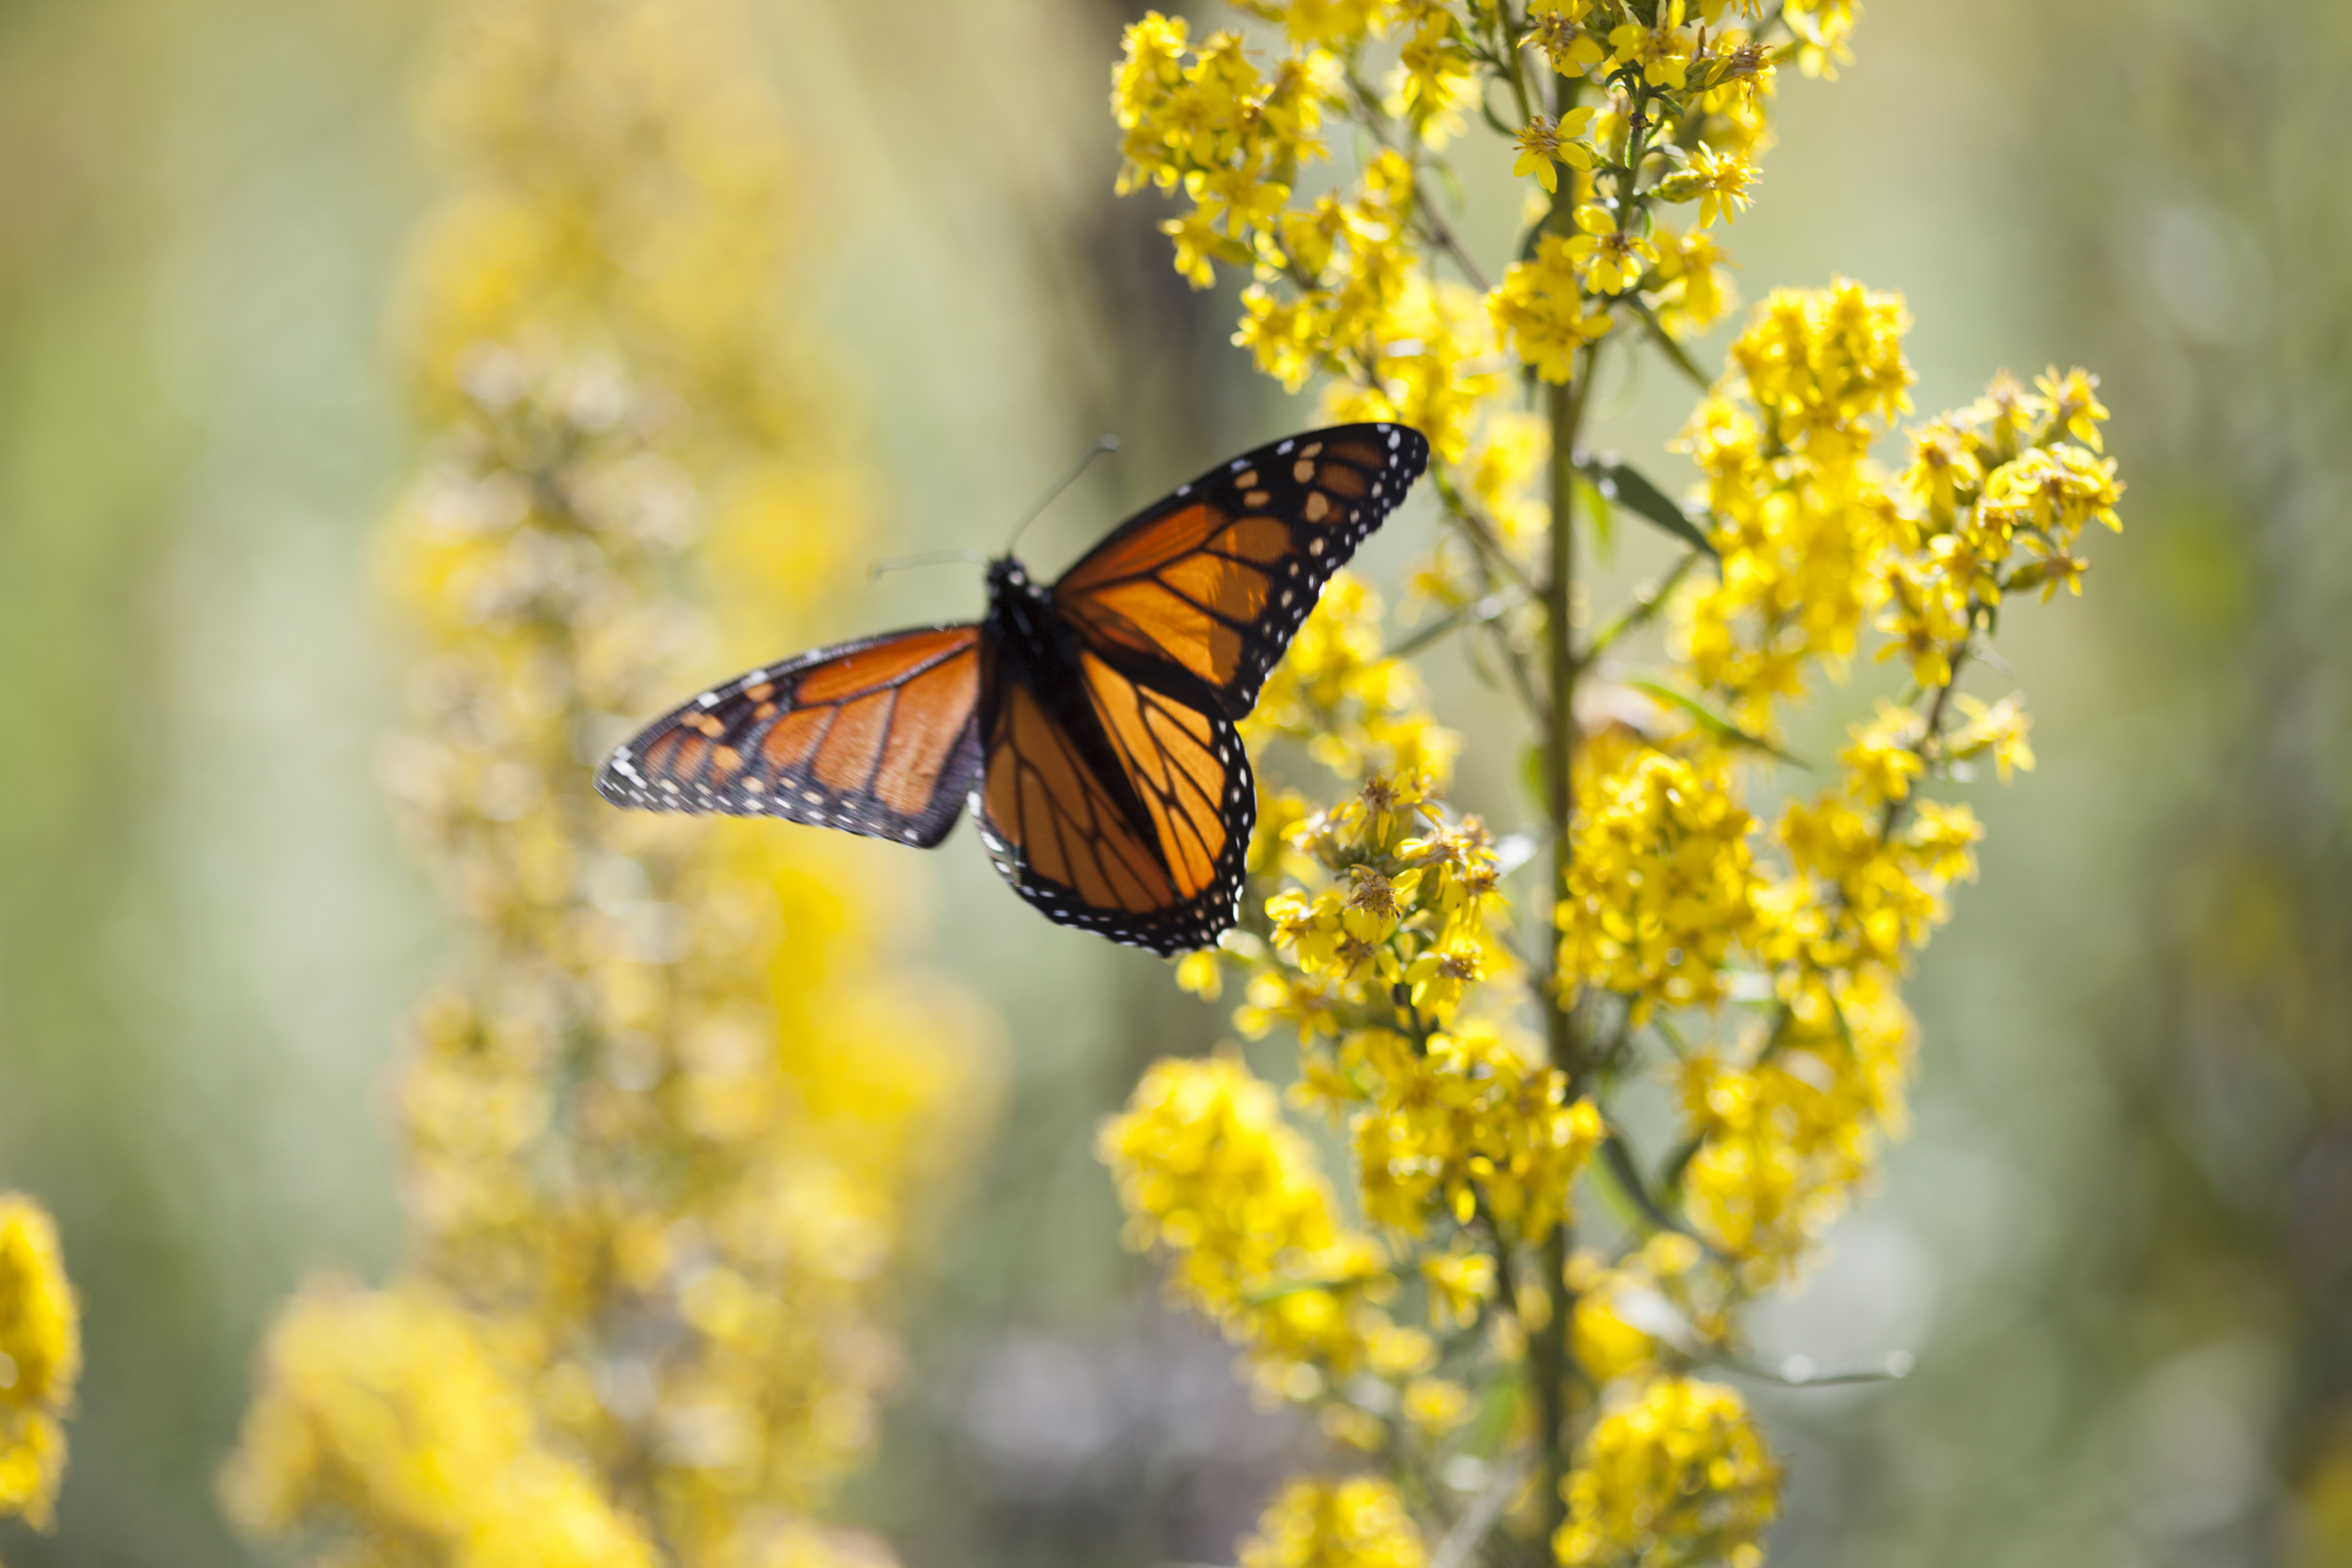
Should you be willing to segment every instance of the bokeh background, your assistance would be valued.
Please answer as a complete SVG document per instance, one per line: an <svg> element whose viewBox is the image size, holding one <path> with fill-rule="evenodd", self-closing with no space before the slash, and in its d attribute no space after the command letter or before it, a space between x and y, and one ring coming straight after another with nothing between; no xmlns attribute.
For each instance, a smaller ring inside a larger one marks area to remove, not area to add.
<svg viewBox="0 0 2352 1568"><path fill-rule="evenodd" d="M1775 1560L1812 1565L2352 1563L2352 9L2335 0L1877 0L1838 82L1788 80L1759 204L1731 236L1747 295L1843 272L1909 295L1923 410L1963 403L1995 368L2099 369L2131 495L2081 603L2017 616L2010 656L2037 717L2038 773L1975 799L1990 838L1913 991L1925 1037L1916 1129L1805 1289L1758 1318L1767 1346L1824 1359L1908 1349L1918 1371L1896 1386L1760 1394L1793 1475ZM410 125L433 7L386 0L12 0L0 10L0 1180L52 1205L85 1307L89 1365L56 1537L0 1527L11 1562L200 1565L270 1559L221 1522L211 1490L247 1399L255 1337L307 1271L382 1272L399 1235L383 1089L405 1008L450 956L451 935L379 801L377 744L403 713L401 644L370 561L373 537L415 456L385 326L406 235L438 187ZM1230 349L1231 294L1194 295L1168 268L1152 198L1116 201L1104 84L1129 7L1097 0L759 0L766 49L806 157L804 290L889 522L870 552L997 542L1046 480L1102 429L1128 442L1030 533L1024 553L1054 570L1110 519L1228 452L1307 419ZM1150 1266L1127 1255L1092 1131L1155 1054L1203 1049L1224 1030L1153 961L1025 916L962 837L901 874L926 883L924 952L991 1001L1008 1042L998 1128L906 1287L908 1369L876 1464L844 1500L916 1567L1215 1562L1312 1437L1253 1406L1212 1336L1162 1309ZM1518 819L1491 697L1445 652L1427 662L1442 715L1473 737L1461 797L1500 825ZM845 631L977 611L979 583L950 568L900 574L837 607ZM1613 387L1606 439L1665 474L1682 387ZM1407 513L1365 557L1394 582L1428 519Z"/></svg>

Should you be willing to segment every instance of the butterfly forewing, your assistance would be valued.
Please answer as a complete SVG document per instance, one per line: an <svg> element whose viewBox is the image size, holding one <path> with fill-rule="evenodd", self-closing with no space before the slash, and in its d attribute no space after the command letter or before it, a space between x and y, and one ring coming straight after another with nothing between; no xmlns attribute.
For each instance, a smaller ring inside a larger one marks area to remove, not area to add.
<svg viewBox="0 0 2352 1568"><path fill-rule="evenodd" d="M981 630L975 625L949 625L896 632L817 651L749 673L698 697L640 732L608 760L595 780L601 794L615 805L653 810L767 815L927 847L947 837L976 780L980 760L977 728Z"/></svg>
<svg viewBox="0 0 2352 1568"><path fill-rule="evenodd" d="M1269 445L1213 469L1116 529L1054 585L1054 606L1095 645L1165 662L1212 689L1227 717L1243 718L1331 575L1402 498L1427 466L1428 444L1418 432L1395 423L1331 427Z"/></svg>

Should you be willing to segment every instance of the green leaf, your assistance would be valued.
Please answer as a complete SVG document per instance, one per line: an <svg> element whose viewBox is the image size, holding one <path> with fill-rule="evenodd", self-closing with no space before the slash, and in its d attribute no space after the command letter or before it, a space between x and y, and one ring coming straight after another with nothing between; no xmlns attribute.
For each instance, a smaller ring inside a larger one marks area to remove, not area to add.
<svg viewBox="0 0 2352 1568"><path fill-rule="evenodd" d="M1610 494L1596 482L1584 482L1577 485L1581 508L1592 520L1598 560L1603 565L1614 564L1615 553L1614 506Z"/></svg>
<svg viewBox="0 0 2352 1568"><path fill-rule="evenodd" d="M1760 751L1781 760L1811 770L1809 762L1738 726L1697 699L1657 682L1642 678L1632 678L1623 683L1690 715L1714 738L1720 742Z"/></svg>
<svg viewBox="0 0 2352 1568"><path fill-rule="evenodd" d="M1639 470L1609 456L1586 459L1580 466L1604 497L1630 510L1671 535L1715 558L1720 556L1707 534L1681 507Z"/></svg>

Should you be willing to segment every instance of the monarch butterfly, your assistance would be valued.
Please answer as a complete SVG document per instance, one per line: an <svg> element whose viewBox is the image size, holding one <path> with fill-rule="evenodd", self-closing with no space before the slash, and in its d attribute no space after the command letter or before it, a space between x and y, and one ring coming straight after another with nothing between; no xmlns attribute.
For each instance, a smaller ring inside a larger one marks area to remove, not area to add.
<svg viewBox="0 0 2352 1568"><path fill-rule="evenodd" d="M1375 422L1330 427L1264 446L1209 471L1120 524L1053 585L1038 584L1010 554L989 563L986 618L891 632L804 654L713 687L648 726L605 761L595 785L612 805L642 809L771 816L931 848L945 839L968 801L993 862L1017 893L1053 920L1165 955L1207 945L1235 923L1256 803L1249 761L1236 729L1331 575L1400 501L1427 465L1427 441L1411 427Z"/></svg>

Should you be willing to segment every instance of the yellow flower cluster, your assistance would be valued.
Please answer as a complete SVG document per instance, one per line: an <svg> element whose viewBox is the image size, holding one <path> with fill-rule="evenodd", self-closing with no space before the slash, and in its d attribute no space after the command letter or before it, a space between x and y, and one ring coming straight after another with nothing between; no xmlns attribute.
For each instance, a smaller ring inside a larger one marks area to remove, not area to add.
<svg viewBox="0 0 2352 1568"><path fill-rule="evenodd" d="M1742 1285L1760 1290L1788 1277L1875 1164L1875 1142L1883 1131L1900 1131L1913 1032L1910 1018L1886 972L1867 969L1833 987L1826 981L1800 993L1774 1026L1734 1059L1704 1051L1680 1067L1681 1103L1696 1148L1682 1176L1683 1195L1693 1222L1724 1253L1740 1261Z"/></svg>
<svg viewBox="0 0 2352 1568"><path fill-rule="evenodd" d="M1719 1562L1738 1568L1754 1568L1764 1559L1759 1538L1777 1511L1778 1473L1740 1396L1729 1387L1681 1377L1653 1380L1623 1407L1609 1411L1596 1425L1569 1488L1569 1518L1554 1540L1560 1564L1664 1568Z"/></svg>
<svg viewBox="0 0 2352 1568"><path fill-rule="evenodd" d="M1508 915L1494 845L1477 819L1448 819L1423 773L1374 771L1335 808L1304 816L1294 810L1253 884L1266 889L1264 933L1231 936L1221 958L1249 974L1240 1027L1253 1037L1287 1022L1310 1045L1298 1098L1349 1122L1362 1212L1408 1247L1445 1236L1494 1235L1536 1246L1562 1224L1578 1174L1606 1135L1597 1110L1517 1027L1481 1011L1490 997L1515 998L1518 967L1501 940ZM1438 1336L1469 1327L1498 1287L1492 1259L1454 1245L1424 1253L1410 1277L1389 1268L1390 1250L1343 1225L1309 1145L1282 1121L1274 1093L1231 1057L1157 1063L1101 1142L1134 1222L1130 1240L1171 1250L1177 1291L1252 1348L1263 1384L1295 1397L1324 1399L1326 1426L1344 1440L1376 1450L1391 1443L1392 1422L1436 1438L1457 1429L1474 1408L1467 1391L1435 1370ZM1399 688L1377 664L1377 607L1345 579L1308 625L1317 635L1267 690L1281 689L1265 732L1289 734L1394 707ZM1343 743L1326 727L1312 753L1348 775L1364 766L1370 748ZM1381 1306L1410 1282L1420 1285L1428 1330L1400 1325ZM1188 958L1182 976L1195 990L1215 993L1220 956ZM1365 1370L1402 1387L1368 1405L1350 1374Z"/></svg>
<svg viewBox="0 0 2352 1568"><path fill-rule="evenodd" d="M1898 300L1842 279L1825 291L1782 290L1762 306L1729 352L1739 375L1702 402L1679 442L1703 473L1720 566L1717 581L1686 604L1682 656L1700 684L1725 696L1733 721L1759 733L1772 728L1774 702L1802 695L1807 664L1849 657L1875 604L1879 565L1887 553L1912 538L1891 498L1864 461L1871 442L1907 404L1912 374L1900 349L1907 318Z"/></svg>
<svg viewBox="0 0 2352 1568"><path fill-rule="evenodd" d="M1899 979L1973 865L1979 823L1936 792L1985 762L2004 779L2034 763L2023 709L1956 691L2017 593L2081 589L2081 532L2115 519L2121 485L2100 447L2095 380L2081 370L1994 383L1975 406L1915 426L1899 474L1871 457L1911 411L1904 302L1850 281L1773 293L1751 314L1711 384L1690 344L1735 307L1721 238L1759 198L1780 68L1827 77L1851 57L1852 0L1246 1L1279 35L1191 32L1155 13L1129 29L1111 99L1128 157L1120 188L1155 187L1190 204L1164 225L1195 284L1247 268L1237 343L1290 389L1326 376L1325 408L1344 417L1403 419L1429 434L1441 537L1411 570L1409 600L1436 617L1412 646L1462 632L1528 712L1538 825L1501 846L1439 804L1456 740L1434 729L1405 665L1381 656L1377 602L1343 577L1269 685L1247 738L1296 744L1344 781L1332 806L1264 778L1244 928L1178 971L1203 997L1244 974L1243 1035L1294 1029L1302 1047L1295 1100L1346 1126L1359 1209L1393 1261L1361 1300L1418 1290L1437 1354L1389 1403L1317 1384L1333 1435L1384 1455L1408 1497L1450 1456L1541 1463L1541 1531L1507 1521L1521 1547L1575 1564L1755 1564L1779 1486L1761 1435L1735 1394L1689 1375L1738 1345L1741 1305L1793 1274L1902 1122L1913 1033ZM1246 1139L1216 1095L1165 1092L1212 1069L1163 1064L1105 1151L1144 1228L1196 1267L1195 1242L1144 1200L1134 1129L1194 1152L1181 1212L1238 1226L1256 1200L1304 1192L1331 1227L1329 1191L1263 1094ZM1705 481L1687 507L1624 463L1584 452L1592 368L1648 349L1704 389L1679 442ZM1913 688L1854 726L1828 787L1758 819L1750 773L1781 751L1783 707L1870 648ZM1606 544L1616 519L1640 517L1680 541L1682 557L1620 612L1586 629L1575 514ZM1457 210L1468 160L1519 182L1521 231L1497 267L1463 243ZM1323 1561L1305 1542L1346 1539L1329 1484L1298 1483L1250 1545L1267 1562ZM1648 1164L1608 1112L1630 1078L1656 1068L1673 1083L1676 1127ZM1539 854L1551 880L1520 903L1545 956L1533 970L1515 956L1502 878ZM1613 1258L1574 1243L1584 1190L1597 1187L1632 1230ZM1663 668L1627 672L1622 635L1662 616L1671 628ZM1248 1289L1228 1269L1187 1293L1228 1320ZM1301 180L1348 127L1356 165Z"/></svg>
<svg viewBox="0 0 2352 1568"><path fill-rule="evenodd" d="M589 789L591 761L695 673L773 653L857 528L820 392L798 373L779 272L799 219L777 105L753 69L752 23L730 0L457 0L428 103L463 173L462 189L427 225L406 315L422 401L439 428L426 470L394 516L386 559L421 642L414 680L422 727L390 753L391 792L473 939L466 972L418 1007L398 1094L412 1226L411 1273L381 1295L323 1289L301 1298L269 1347L233 1493L250 1525L342 1541L348 1560L871 1562L869 1548L808 1523L843 1470L869 1450L897 1350L885 1326L890 1263L986 1095L955 1000L906 975L885 945L893 911L840 844L760 824L689 822L614 812ZM715 581L715 617L679 589Z"/></svg>
<svg viewBox="0 0 2352 1568"><path fill-rule="evenodd" d="M2096 382L2082 370L2044 375L2031 394L2005 375L1975 405L1913 430L1911 466L1897 479L1871 467L1868 446L1907 405L1900 301L1841 281L1828 291L1776 293L1731 349L1737 373L1703 405L1680 443L1700 464L1722 565L1720 579L1686 600L1683 652L1694 683L1720 696L1738 724L1769 731L1776 700L1799 694L1810 662L1851 655L1868 625L1885 635L1878 657L1899 659L1920 691L1914 705L1880 704L1874 717L1853 727L1838 787L1788 805L1769 836L1785 874L1752 890L1747 951L1773 974L1781 1011L1729 1064L1711 1051L1682 1064L1684 1104L1701 1141L1684 1175L1690 1205L1757 1286L1784 1276L1868 1170L1873 1130L1899 1123L1910 1034L1894 976L1944 914L1943 888L1973 871L1980 826L1967 807L1918 799L1919 784L1987 754L2003 778L2033 763L2026 717L2013 696L1991 705L1951 691L2011 590L2080 584L2075 539L2091 520L2114 526L2121 484L2098 449Z"/></svg>
<svg viewBox="0 0 2352 1568"><path fill-rule="evenodd" d="M1580 352L1610 329L1613 319L1603 305L1586 299L1588 245L1552 232L1539 237L1533 259L1511 265L1489 303L1496 334L1544 380L1562 385L1575 375Z"/></svg>
<svg viewBox="0 0 2352 1568"><path fill-rule="evenodd" d="M2074 588L2086 568L2071 547L2090 520L2114 527L2121 489L2112 460L2098 456L2097 421L2107 416L2086 371L2048 372L2031 394L2004 375L1970 409L1942 416L1912 432L1913 465L1895 481L1869 465L1869 446L1908 405L1910 374L1899 340L1908 323L1900 300L1843 279L1824 291L1779 290L1730 350L1738 373L1703 403L1679 442L1702 470L1722 567L1718 584L1688 602L1683 654L1700 682L1725 696L1735 720L1753 730L1769 730L1774 701L1800 694L1808 662L1848 658L1870 617L1890 638L1879 657L1902 657L1921 688L1949 685L1955 654L2009 590Z"/></svg>
<svg viewBox="0 0 2352 1568"><path fill-rule="evenodd" d="M1341 1480L1302 1478L1292 1481L1266 1509L1255 1533L1240 1546L1240 1568L1422 1568L1429 1558L1421 1536L1392 1485L1376 1478L1356 1477Z"/></svg>
<svg viewBox="0 0 2352 1568"><path fill-rule="evenodd" d="M1267 370L1295 386L1312 369L1332 370L1377 392L1391 372L1383 361L1391 346L1423 343L1396 289L1415 247L1452 247L1444 220L1426 205L1420 178L1486 92L1480 76L1527 43L1540 48L1552 73L1599 95L1605 106L1567 106L1555 117L1532 108L1535 85L1517 65L1502 78L1521 108L1512 173L1560 194L1562 166L1576 174L1566 194L1577 220L1557 237L1579 247L1578 270L1611 296L1641 285L1652 310L1672 291L1677 330L1703 328L1723 298L1713 250L1675 247L1672 270L1650 233L1650 205L1698 202L1698 227L1736 218L1757 176L1750 159L1768 142L1763 107L1771 92L1773 53L1721 22L1720 3L1687 19L1679 1L1636 15L1614 0L1535 7L1522 26L1493 6L1396 0L1391 3L1244 7L1286 27L1292 49L1269 74L1250 62L1240 34L1218 31L1193 47L1186 23L1153 13L1129 28L1111 98L1126 159L1119 188L1183 189L1193 210L1163 225L1176 241L1179 270L1205 287L1217 261L1255 271L1241 336ZM1598 335L1609 319L1576 308L1575 291L1555 288L1562 258L1538 256L1492 289L1472 276L1501 330L1552 380L1571 373L1557 347ZM1292 205L1300 164L1326 156L1319 134L1328 119L1345 115L1368 122L1382 149L1367 160L1358 192ZM1395 30L1406 34L1385 97L1367 94L1354 72L1366 36ZM1458 460L1458 420L1416 417L1401 399L1393 413L1423 427L1444 455ZM1800 13L1822 49L1840 51L1851 14L1833 22L1816 10ZM1595 161L1631 174L1612 206L1594 200ZM1452 347L1455 367L1492 352L1467 333ZM1612 86L1630 77L1638 102Z"/></svg>
<svg viewBox="0 0 2352 1568"><path fill-rule="evenodd" d="M80 1369L79 1317L74 1294L65 1272L56 1228L46 1211L30 1200L15 1194L0 1194L0 1517L21 1516L40 1530L51 1528L55 1496L68 1458L62 1421L70 1413Z"/></svg>
<svg viewBox="0 0 2352 1568"><path fill-rule="evenodd" d="M1370 1218L1415 1238L1426 1234L1434 1213L1467 1226L1483 1212L1517 1236L1539 1242L1567 1217L1565 1201L1579 1172L1606 1132L1591 1100L1568 1101L1566 1075L1544 1063L1529 1043L1486 1020L1473 1020L1449 1034L1432 1034L1421 1048L1393 1030L1351 1032L1337 1053L1338 1071L1310 1063L1308 1093L1328 1095L1335 1109L1348 1100L1367 1103L1351 1123L1365 1211Z"/></svg>
<svg viewBox="0 0 2352 1568"><path fill-rule="evenodd" d="M1103 1127L1099 1151L1117 1172L1121 1196L1132 1216L1128 1241L1139 1248L1164 1244L1178 1258L1171 1285L1186 1300L1216 1318L1229 1338L1251 1347L1264 1387L1303 1399L1374 1362L1374 1347L1398 1331L1370 1298L1394 1288L1380 1244L1342 1222L1311 1149L1281 1120L1276 1093L1232 1055L1204 1061L1162 1060L1150 1069L1124 1112Z"/></svg>
<svg viewBox="0 0 2352 1568"><path fill-rule="evenodd" d="M1653 1007L1713 1006L1722 999L1724 976L1734 946L1751 935L1759 881L1747 843L1752 820L1732 793L1727 761L1716 755L1688 759L1645 749L1631 753L1625 772L1592 776L1584 793L1591 804L1576 831L1568 887L1556 914L1563 932L1559 959L1563 985L1591 985L1631 998L1633 1024L1644 1022Z"/></svg>
<svg viewBox="0 0 2352 1568"><path fill-rule="evenodd" d="M415 1284L376 1294L327 1281L309 1286L274 1325L263 1356L270 1383L223 1487L238 1517L262 1529L282 1530L324 1495L368 1524L375 1560L444 1562L455 1568L529 1568L557 1562L590 1568L652 1568L658 1560L641 1528L612 1509L583 1466L550 1448L527 1391L528 1356L500 1356L476 1319Z"/></svg>
<svg viewBox="0 0 2352 1568"><path fill-rule="evenodd" d="M1289 833L1290 868L1304 871L1318 886L1289 888L1264 903L1272 943L1309 982L1321 982L1349 1025L1403 1027L1418 1033L1451 1026L1462 1010L1468 986L1505 974L1514 964L1501 936L1508 904L1499 894L1499 871L1491 838L1477 818L1448 823L1423 775L1373 773L1350 799L1300 822ZM1322 1033L1313 1015L1294 1013L1304 1040ZM1259 1033L1277 1012L1261 1011L1247 1026Z"/></svg>

